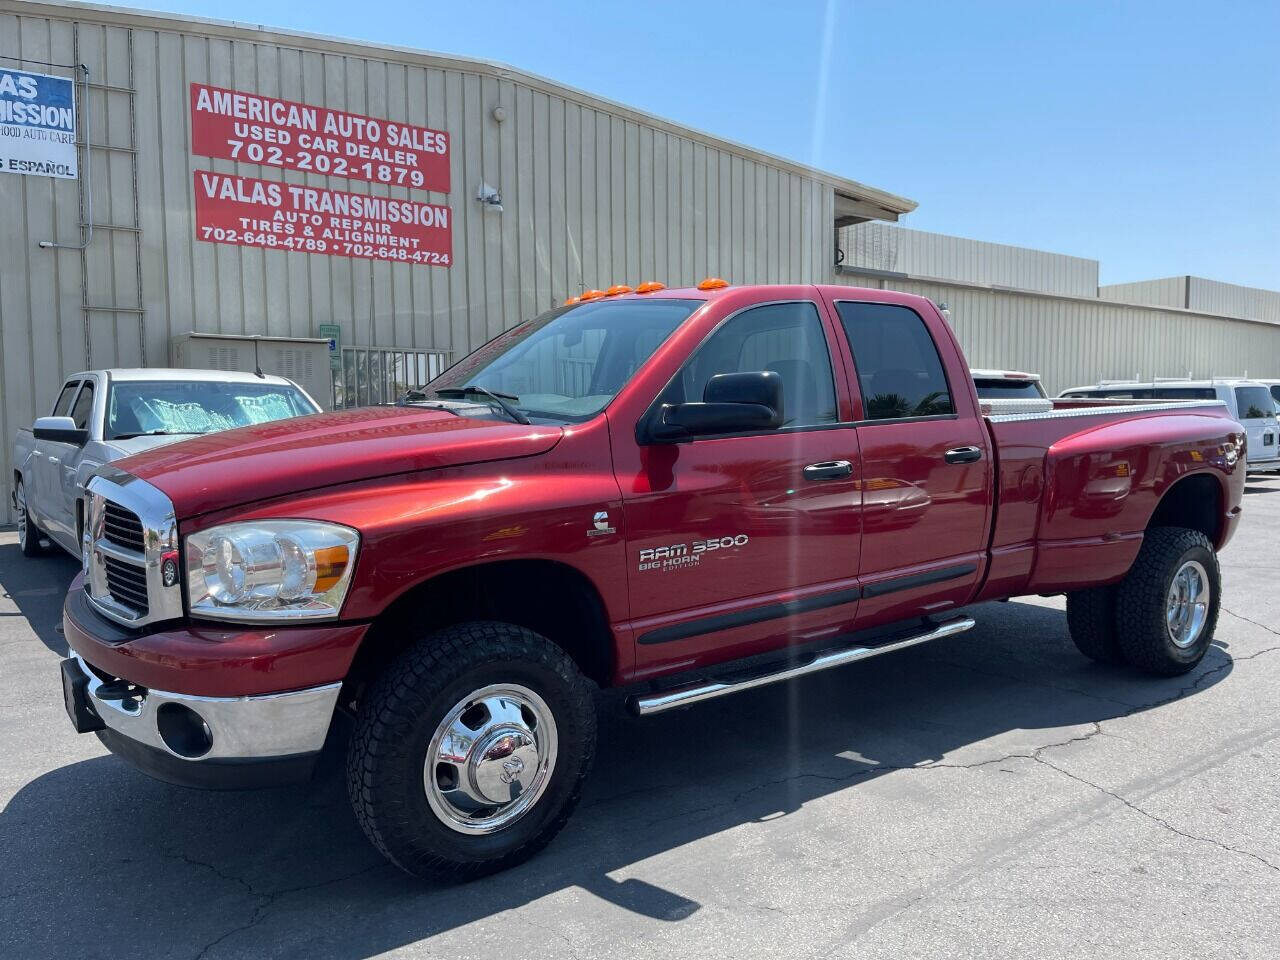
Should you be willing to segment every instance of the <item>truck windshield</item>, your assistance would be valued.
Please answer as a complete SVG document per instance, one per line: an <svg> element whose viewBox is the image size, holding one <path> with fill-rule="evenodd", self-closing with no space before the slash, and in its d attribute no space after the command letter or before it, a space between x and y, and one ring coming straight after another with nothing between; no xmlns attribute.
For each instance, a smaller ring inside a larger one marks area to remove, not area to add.
<svg viewBox="0 0 1280 960"><path fill-rule="evenodd" d="M135 436L157 434L201 434L318 412L318 408L297 388L290 385L269 383L233 383L209 381L120 381L112 383L109 393L104 436L108 439L124 439Z"/></svg>
<svg viewBox="0 0 1280 960"><path fill-rule="evenodd" d="M594 301L558 308L513 328L470 354L425 387L426 395L476 386L504 397L508 404L527 417L577 423L598 414L672 332L703 302L699 300L666 299Z"/></svg>

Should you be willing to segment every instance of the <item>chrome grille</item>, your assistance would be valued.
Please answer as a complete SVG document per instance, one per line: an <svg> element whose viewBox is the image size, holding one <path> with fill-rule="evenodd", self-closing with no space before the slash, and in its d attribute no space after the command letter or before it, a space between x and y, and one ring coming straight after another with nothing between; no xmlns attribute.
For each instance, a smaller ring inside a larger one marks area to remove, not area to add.
<svg viewBox="0 0 1280 960"><path fill-rule="evenodd" d="M104 501L104 524L103 535L108 541L126 549L144 553L145 545L142 523L136 514L110 501Z"/></svg>
<svg viewBox="0 0 1280 960"><path fill-rule="evenodd" d="M166 558L176 558L178 546L176 523L172 504L159 489L134 476L107 465L87 485L84 542L85 589L90 602L104 616L131 627L180 618L183 613L180 585L164 586L161 569Z"/></svg>
<svg viewBox="0 0 1280 960"><path fill-rule="evenodd" d="M135 610L139 615L144 616L149 612L149 603L147 589L146 568L105 554L103 558L108 589L111 596L117 603Z"/></svg>

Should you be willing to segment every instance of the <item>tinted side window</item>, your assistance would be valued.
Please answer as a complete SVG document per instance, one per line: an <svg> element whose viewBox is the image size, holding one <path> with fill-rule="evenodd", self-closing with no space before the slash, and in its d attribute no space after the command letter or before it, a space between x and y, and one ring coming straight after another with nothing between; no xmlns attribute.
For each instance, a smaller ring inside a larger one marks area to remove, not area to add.
<svg viewBox="0 0 1280 960"><path fill-rule="evenodd" d="M1270 387L1270 392L1278 407L1280 407L1280 384L1275 384Z"/></svg>
<svg viewBox="0 0 1280 960"><path fill-rule="evenodd" d="M94 384L92 380L85 380L83 388L77 398L70 415L74 421L77 429L87 429L92 409L94 394Z"/></svg>
<svg viewBox="0 0 1280 960"><path fill-rule="evenodd" d="M81 381L77 380L73 380L67 382L62 389L54 405L51 415L56 416L68 416L71 404L77 390L80 385Z"/></svg>
<svg viewBox="0 0 1280 960"><path fill-rule="evenodd" d="M764 305L747 309L728 320L701 345L664 395L663 401L673 403L702 401L707 381L715 374L769 370L779 374L783 383L783 426L809 426L837 421L837 409L833 375L828 347L816 305L809 302Z"/></svg>
<svg viewBox="0 0 1280 960"><path fill-rule="evenodd" d="M1237 406L1237 416L1242 419L1268 418L1275 415L1275 403L1266 387L1259 386L1235 387Z"/></svg>
<svg viewBox="0 0 1280 960"><path fill-rule="evenodd" d="M1153 392L1154 399L1178 399L1182 400L1197 399L1216 399L1216 394L1212 388L1187 388L1156 388Z"/></svg>
<svg viewBox="0 0 1280 960"><path fill-rule="evenodd" d="M921 317L911 309L899 305L837 302L837 309L852 350L867 419L875 420L952 414L954 409L948 385L937 349Z"/></svg>

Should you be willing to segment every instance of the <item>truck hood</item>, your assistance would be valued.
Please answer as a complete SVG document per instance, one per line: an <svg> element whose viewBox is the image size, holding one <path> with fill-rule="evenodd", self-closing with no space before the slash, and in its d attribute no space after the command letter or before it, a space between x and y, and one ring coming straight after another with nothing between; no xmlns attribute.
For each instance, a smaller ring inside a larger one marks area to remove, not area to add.
<svg viewBox="0 0 1280 960"><path fill-rule="evenodd" d="M536 455L552 449L563 434L561 427L519 424L457 416L444 411L401 407L375 407L313 415L219 432L169 444L117 462L113 465L154 485L169 497L180 520L212 511L322 487L423 470Z"/></svg>
<svg viewBox="0 0 1280 960"><path fill-rule="evenodd" d="M163 446L189 439L191 435L146 435L123 439L102 440L103 446L109 450L112 460L129 457Z"/></svg>

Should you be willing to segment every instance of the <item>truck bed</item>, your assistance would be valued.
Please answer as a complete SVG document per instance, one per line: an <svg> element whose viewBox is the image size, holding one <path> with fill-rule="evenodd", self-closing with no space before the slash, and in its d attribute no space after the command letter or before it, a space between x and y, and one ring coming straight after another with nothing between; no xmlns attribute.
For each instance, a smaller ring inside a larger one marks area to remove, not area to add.
<svg viewBox="0 0 1280 960"><path fill-rule="evenodd" d="M1242 472L1228 469L1243 451L1236 448L1240 429L1220 401L1134 401L1057 399L1051 411L990 414L985 417L996 457L995 520L991 533L989 570L979 600L1026 593L1055 593L1118 580L1129 569L1141 545L1147 521L1164 491L1193 469L1202 473L1207 510L1215 510L1227 537L1234 522L1220 505L1240 499L1229 495L1228 484L1243 485Z"/></svg>

